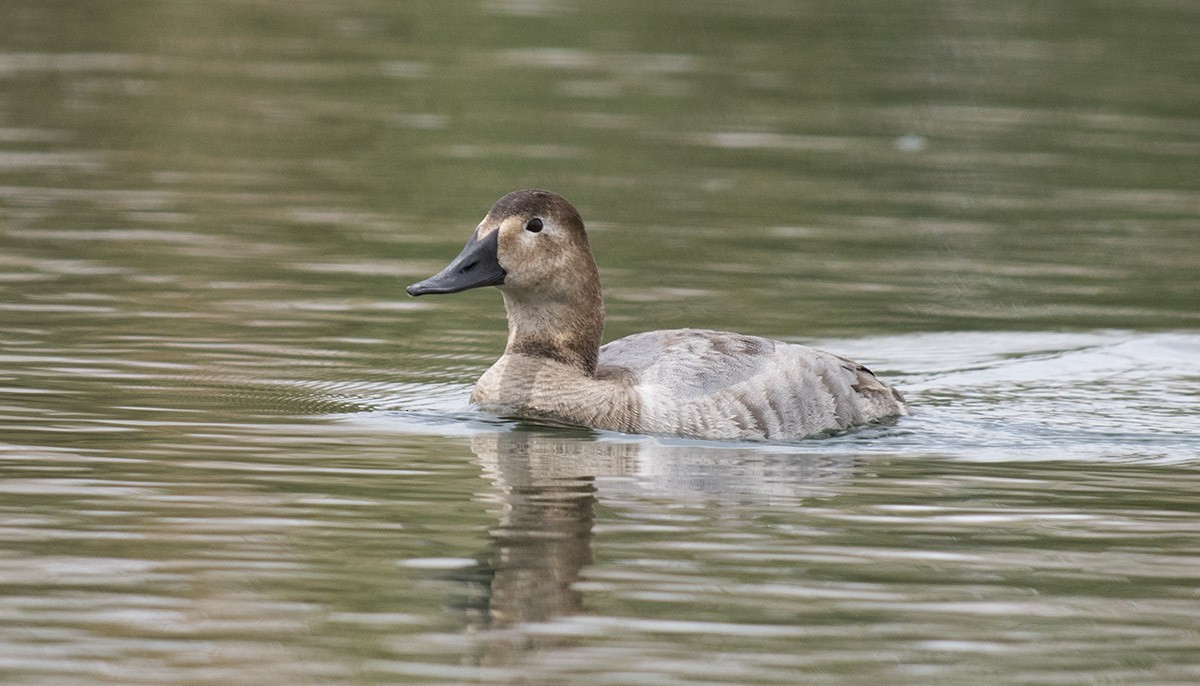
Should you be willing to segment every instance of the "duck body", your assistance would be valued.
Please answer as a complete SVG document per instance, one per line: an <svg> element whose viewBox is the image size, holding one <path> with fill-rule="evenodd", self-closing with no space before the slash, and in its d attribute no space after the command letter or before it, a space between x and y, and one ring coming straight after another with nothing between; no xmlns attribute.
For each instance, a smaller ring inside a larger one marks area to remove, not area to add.
<svg viewBox="0 0 1200 686"><path fill-rule="evenodd" d="M902 397L863 366L836 355L808 347L722 331L681 329L644 332L602 345L595 373L582 374L573 366L523 355L505 355L482 376L472 393L472 402L499 414L556 421L574 425L632 433L684 436L711 439L772 440L805 437L847 428L906 413Z"/></svg>
<svg viewBox="0 0 1200 686"><path fill-rule="evenodd" d="M903 397L863 366L843 357L805 346L727 332L696 329L657 330L633 335L602 345L603 309L598 275L578 213L564 198L550 192L533 189L509 194L496 203L459 256L442 272L408 288L410 294L455 292L484 285L496 285L503 294L509 322L509 339L504 354L478 381L470 399L482 409L499 414L623 432L713 439L772 440L801 438L836 431L908 413Z"/></svg>

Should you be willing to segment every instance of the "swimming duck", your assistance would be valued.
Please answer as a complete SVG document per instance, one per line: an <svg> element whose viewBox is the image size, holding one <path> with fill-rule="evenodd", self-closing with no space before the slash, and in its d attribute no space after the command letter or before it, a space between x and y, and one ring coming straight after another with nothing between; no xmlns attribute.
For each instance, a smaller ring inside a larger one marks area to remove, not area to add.
<svg viewBox="0 0 1200 686"><path fill-rule="evenodd" d="M908 413L903 397L865 367L846 358L809 347L728 332L693 329L662 330L640 333L601 345L604 317L600 280L580 214L564 197L548 191L530 188L509 193L495 203L458 256L442 271L405 289L412 296L458 292L491 285L502 291L510 331L503 356L476 382L470 402L497 414L622 432L713 439L777 440L813 436Z"/></svg>

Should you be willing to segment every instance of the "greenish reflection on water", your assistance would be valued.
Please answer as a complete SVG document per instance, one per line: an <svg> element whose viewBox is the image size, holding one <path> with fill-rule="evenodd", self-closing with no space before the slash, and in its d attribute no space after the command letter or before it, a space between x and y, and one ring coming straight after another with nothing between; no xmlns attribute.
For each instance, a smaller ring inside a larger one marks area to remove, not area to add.
<svg viewBox="0 0 1200 686"><path fill-rule="evenodd" d="M0 0L0 680L31 684L274 683L1188 683L1200 680L1197 597L1200 304L1200 92L1194 79L1200 14L1189 2L762 2L517 0L323 3ZM401 286L444 265L497 196L535 184L563 192L584 211L607 291L609 339L652 327L703 326L827 344L891 376L921 411L894 426L789 446L722 446L514 426L465 409L466 389L504 345L503 313L494 292L412 302Z"/></svg>

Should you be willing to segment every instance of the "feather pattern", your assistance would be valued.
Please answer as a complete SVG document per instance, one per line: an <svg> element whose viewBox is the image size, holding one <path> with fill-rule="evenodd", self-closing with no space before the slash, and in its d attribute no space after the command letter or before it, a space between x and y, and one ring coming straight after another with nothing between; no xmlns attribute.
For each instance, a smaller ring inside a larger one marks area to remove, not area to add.
<svg viewBox="0 0 1200 686"><path fill-rule="evenodd" d="M902 397L877 379L868 369L842 357L813 348L728 332L686 329L640 333L605 345L600 350L600 364L625 369L635 381L632 390L640 401L640 432L694 436L719 439L777 439L809 436L907 413Z"/></svg>

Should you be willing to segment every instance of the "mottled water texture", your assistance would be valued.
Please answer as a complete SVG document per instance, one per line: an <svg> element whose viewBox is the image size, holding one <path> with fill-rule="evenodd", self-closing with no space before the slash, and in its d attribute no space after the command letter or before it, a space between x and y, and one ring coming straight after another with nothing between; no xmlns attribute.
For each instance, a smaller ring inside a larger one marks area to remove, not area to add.
<svg viewBox="0 0 1200 686"><path fill-rule="evenodd" d="M1200 678L1200 92L1200 10L1193 2L762 2L515 0L420 2L213 2L0 0L0 682L52 686L114 684L630 684L1195 684ZM608 298L607 340L650 328L708 326L820 346L856 358L908 394L914 416L820 440L735 445L523 425L469 410L470 385L504 348L501 298L488 290L413 301L402 287L443 267L498 196L533 185L567 195L584 213Z"/></svg>

